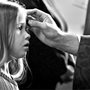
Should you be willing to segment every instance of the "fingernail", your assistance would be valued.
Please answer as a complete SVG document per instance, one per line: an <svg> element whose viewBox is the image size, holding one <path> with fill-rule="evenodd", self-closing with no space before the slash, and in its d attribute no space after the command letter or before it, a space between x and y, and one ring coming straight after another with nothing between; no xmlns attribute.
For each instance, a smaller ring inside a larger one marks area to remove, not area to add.
<svg viewBox="0 0 90 90"><path fill-rule="evenodd" d="M28 17L29 20L35 20L35 18L30 15Z"/></svg>

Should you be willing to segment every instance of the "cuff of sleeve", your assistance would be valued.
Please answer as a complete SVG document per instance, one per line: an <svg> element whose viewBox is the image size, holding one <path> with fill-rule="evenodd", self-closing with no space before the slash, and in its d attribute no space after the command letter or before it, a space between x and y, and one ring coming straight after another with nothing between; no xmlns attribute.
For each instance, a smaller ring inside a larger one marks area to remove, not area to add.
<svg viewBox="0 0 90 90"><path fill-rule="evenodd" d="M78 34L77 36L80 43L81 38L80 34L79 36Z"/></svg>

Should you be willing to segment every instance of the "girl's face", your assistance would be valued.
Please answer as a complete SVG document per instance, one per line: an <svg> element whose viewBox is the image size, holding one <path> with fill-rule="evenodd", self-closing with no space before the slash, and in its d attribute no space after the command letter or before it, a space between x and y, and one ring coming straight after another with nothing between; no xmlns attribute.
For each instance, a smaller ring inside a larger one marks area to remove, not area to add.
<svg viewBox="0 0 90 90"><path fill-rule="evenodd" d="M30 35L27 33L26 28L26 14L23 14L23 12L19 12L17 17L17 21L15 27L15 28L12 27L11 29L15 29L14 32L15 33L14 38L13 44L11 48L11 55L17 58L21 58L21 57L25 56L26 53L29 48L28 45L29 47L29 43ZM11 26L12 26L12 25L11 24Z"/></svg>

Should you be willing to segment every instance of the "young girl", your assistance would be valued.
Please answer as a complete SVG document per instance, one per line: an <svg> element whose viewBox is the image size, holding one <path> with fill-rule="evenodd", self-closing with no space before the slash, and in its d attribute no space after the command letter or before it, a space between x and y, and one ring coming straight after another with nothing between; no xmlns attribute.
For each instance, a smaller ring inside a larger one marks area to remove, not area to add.
<svg viewBox="0 0 90 90"><path fill-rule="evenodd" d="M23 66L24 66L22 60L20 60L18 61L19 58L25 58L26 53L27 53L29 42L30 36L27 32L26 29L27 31L26 27L27 29L26 22L26 17L27 17L25 9L19 5L15 3L9 2L0 2L0 90L19 90L18 86L15 80L16 79L20 79L22 78L18 78L24 73L21 73L25 70ZM15 67L15 62L18 62L22 64L18 65L17 66L17 63ZM14 62L14 66L13 64ZM19 75L18 73L19 71Z"/></svg>

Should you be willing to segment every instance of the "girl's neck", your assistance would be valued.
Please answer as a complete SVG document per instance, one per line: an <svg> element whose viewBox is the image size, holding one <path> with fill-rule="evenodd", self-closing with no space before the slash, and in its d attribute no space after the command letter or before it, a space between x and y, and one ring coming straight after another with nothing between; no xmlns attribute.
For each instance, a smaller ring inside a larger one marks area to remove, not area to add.
<svg viewBox="0 0 90 90"><path fill-rule="evenodd" d="M13 61L17 60L17 58L11 55L9 56L9 60L15 60Z"/></svg>

